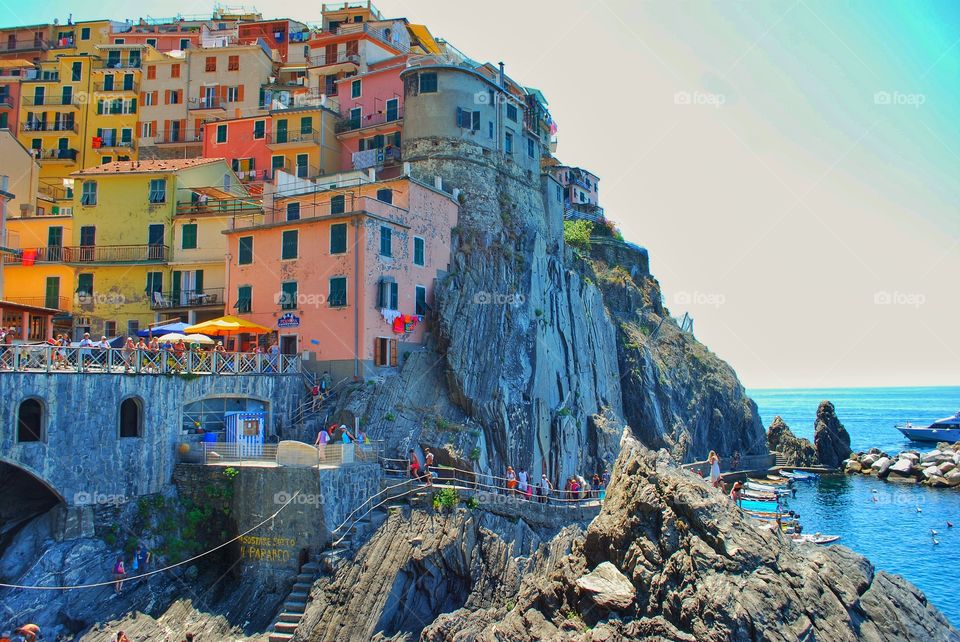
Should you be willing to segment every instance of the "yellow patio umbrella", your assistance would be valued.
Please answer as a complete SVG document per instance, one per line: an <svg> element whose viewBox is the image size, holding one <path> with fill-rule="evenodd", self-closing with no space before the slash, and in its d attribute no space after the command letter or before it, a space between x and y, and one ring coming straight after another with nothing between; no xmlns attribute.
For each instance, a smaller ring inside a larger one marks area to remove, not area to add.
<svg viewBox="0 0 960 642"><path fill-rule="evenodd" d="M187 327L182 331L186 334L201 334L209 336L231 336L239 334L266 334L272 331L268 328L237 316L229 315L211 320Z"/></svg>

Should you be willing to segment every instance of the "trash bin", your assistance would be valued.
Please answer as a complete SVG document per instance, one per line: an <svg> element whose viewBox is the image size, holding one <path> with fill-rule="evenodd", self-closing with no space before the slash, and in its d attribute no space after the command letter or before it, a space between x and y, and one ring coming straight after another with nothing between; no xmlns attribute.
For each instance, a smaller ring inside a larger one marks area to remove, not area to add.
<svg viewBox="0 0 960 642"><path fill-rule="evenodd" d="M218 441L216 432L205 432L203 436L203 442L216 442Z"/></svg>

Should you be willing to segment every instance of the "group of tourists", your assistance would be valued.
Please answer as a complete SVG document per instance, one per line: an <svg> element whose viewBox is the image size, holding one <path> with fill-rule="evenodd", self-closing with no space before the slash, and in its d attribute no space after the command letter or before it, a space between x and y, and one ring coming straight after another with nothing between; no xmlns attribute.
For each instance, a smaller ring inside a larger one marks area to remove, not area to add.
<svg viewBox="0 0 960 642"><path fill-rule="evenodd" d="M310 406L312 412L317 412L330 393L330 389L331 381L329 372L325 372L323 376L317 381L311 385L306 383L304 385L308 388L310 395Z"/></svg>
<svg viewBox="0 0 960 642"><path fill-rule="evenodd" d="M512 466L508 466L505 473L506 490L508 494L514 495L529 501L533 501L535 496L537 502L546 503L554 494L559 499L569 501L577 501L591 499L604 499L606 487L609 481L609 474L606 470L602 473L595 473L589 483L580 475L574 475L568 478L562 491L557 491L545 473L537 482L533 481L527 471L522 467L516 471Z"/></svg>
<svg viewBox="0 0 960 642"><path fill-rule="evenodd" d="M131 569L133 577L139 575L146 570L152 559L152 553L142 545L138 544L133 554L131 561ZM121 594L123 590L123 585L127 575L126 562L123 555L117 557L113 569L114 589L116 594Z"/></svg>
<svg viewBox="0 0 960 642"><path fill-rule="evenodd" d="M422 468L414 450L410 449L408 453L408 475L413 479L424 482L428 486L433 486L433 477L434 473L432 469L434 464L434 455L429 448L424 448L424 464Z"/></svg>

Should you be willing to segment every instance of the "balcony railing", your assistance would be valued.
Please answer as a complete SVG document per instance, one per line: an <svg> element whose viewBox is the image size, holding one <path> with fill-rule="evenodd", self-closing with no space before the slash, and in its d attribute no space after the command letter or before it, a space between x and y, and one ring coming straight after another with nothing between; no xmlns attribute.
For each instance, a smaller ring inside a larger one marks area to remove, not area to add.
<svg viewBox="0 0 960 642"><path fill-rule="evenodd" d="M392 41L387 35L384 30L373 26L368 23L365 22L361 23L345 23L338 25L334 33L341 35L366 33L388 45L403 52L409 51L409 49L400 43Z"/></svg>
<svg viewBox="0 0 960 642"><path fill-rule="evenodd" d="M22 99L24 107L55 106L77 106L74 101L74 97L64 100L62 96L57 95L51 96L40 96L24 95Z"/></svg>
<svg viewBox="0 0 960 642"><path fill-rule="evenodd" d="M353 153L352 156L353 169L360 170L382 166L388 164L397 163L401 161L401 151L399 147L394 146L390 146L385 148L371 149Z"/></svg>
<svg viewBox="0 0 960 642"><path fill-rule="evenodd" d="M74 122L43 122L27 121L21 125L21 132L69 132L78 133L77 124Z"/></svg>
<svg viewBox="0 0 960 642"><path fill-rule="evenodd" d="M273 145L313 143L319 141L319 130L312 130L309 132L302 132L297 130L280 133L275 131L266 135L267 144Z"/></svg>
<svg viewBox="0 0 960 642"><path fill-rule="evenodd" d="M32 149L35 158L41 161L58 162L75 162L78 154L77 150L68 148L66 149Z"/></svg>
<svg viewBox="0 0 960 642"><path fill-rule="evenodd" d="M320 67L334 64L351 63L358 65L360 64L360 58L359 54L337 53L328 57L324 52L311 55L307 57L308 66L313 67Z"/></svg>
<svg viewBox="0 0 960 642"><path fill-rule="evenodd" d="M107 83L103 82L94 83L94 91L98 93L139 92L139 84L134 82L128 86L123 81L110 83L110 87L107 87Z"/></svg>
<svg viewBox="0 0 960 642"><path fill-rule="evenodd" d="M202 130L195 132L190 130L176 132L172 131L160 132L153 140L154 145L171 144L178 144L202 142Z"/></svg>
<svg viewBox="0 0 960 642"><path fill-rule="evenodd" d="M336 129L337 133L359 130L395 122L399 123L403 117L403 111L401 107L396 109L386 110L375 113L353 118L347 117L342 119L337 122Z"/></svg>
<svg viewBox="0 0 960 642"><path fill-rule="evenodd" d="M214 110L225 109L225 105L226 101L222 101L217 97L205 97L197 99L192 99L188 104L188 110Z"/></svg>
<svg viewBox="0 0 960 642"><path fill-rule="evenodd" d="M195 308L199 307L222 306L224 302L224 288L207 288L203 289L184 290L164 292L154 292L150 302L151 309L158 309Z"/></svg>
<svg viewBox="0 0 960 642"><path fill-rule="evenodd" d="M72 199L73 195L73 189L68 189L60 185L52 184L41 181L38 186L38 193L52 200L61 200Z"/></svg>
<svg viewBox="0 0 960 642"><path fill-rule="evenodd" d="M318 199L322 193L322 199L312 203L297 199L300 204L298 218L288 220L287 204L295 199L281 199L273 209L243 216L234 217L231 229L238 229L297 221L306 221L336 217L354 213L364 213L399 222L407 210L371 197L340 194L345 197L340 205L341 201L331 200L331 195L338 196L333 192L317 192Z"/></svg>
<svg viewBox="0 0 960 642"><path fill-rule="evenodd" d="M32 262L52 263L145 263L166 261L170 255L168 245L145 245L79 246L52 246L36 248L26 248L19 250L17 255L6 254L3 262L11 264L23 263L28 265Z"/></svg>
<svg viewBox="0 0 960 642"><path fill-rule="evenodd" d="M0 96L0 108L14 108L14 103L13 98L9 96Z"/></svg>
<svg viewBox="0 0 960 642"><path fill-rule="evenodd" d="M248 215L262 212L262 206L248 200L234 199L219 199L215 200L178 203L176 210L176 215L189 216L207 215L212 216L229 216Z"/></svg>
<svg viewBox="0 0 960 642"><path fill-rule="evenodd" d="M104 150L127 149L132 149L136 148L136 143L134 140L124 141L113 139L105 139L104 138L97 149Z"/></svg>
<svg viewBox="0 0 960 642"><path fill-rule="evenodd" d="M114 60L108 60L100 67L95 69L103 70L120 69L138 69L142 67L142 59L131 59Z"/></svg>
<svg viewBox="0 0 960 642"><path fill-rule="evenodd" d="M24 38L23 39L5 40L0 40L0 52L11 52L37 50L46 50L50 48L51 44L46 38Z"/></svg>
<svg viewBox="0 0 960 642"><path fill-rule="evenodd" d="M71 299L63 296L51 297L27 297L7 296L5 300L25 305L61 310L71 310Z"/></svg>

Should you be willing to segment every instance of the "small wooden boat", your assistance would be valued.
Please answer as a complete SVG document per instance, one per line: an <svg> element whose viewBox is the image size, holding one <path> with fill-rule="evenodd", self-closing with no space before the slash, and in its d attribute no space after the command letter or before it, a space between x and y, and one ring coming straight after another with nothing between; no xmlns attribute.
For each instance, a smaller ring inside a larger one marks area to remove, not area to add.
<svg viewBox="0 0 960 642"><path fill-rule="evenodd" d="M817 474L804 471L781 471L781 474L789 479L796 481L813 481L819 478Z"/></svg>
<svg viewBox="0 0 960 642"><path fill-rule="evenodd" d="M830 544L839 540L841 536L835 535L826 535L819 533L813 534L795 534L790 536L793 541L799 543L810 543L820 545Z"/></svg>
<svg viewBox="0 0 960 642"><path fill-rule="evenodd" d="M792 492L789 488L784 488L752 481L746 481L744 484L744 488L751 491L766 493L772 493L776 495L788 495Z"/></svg>

